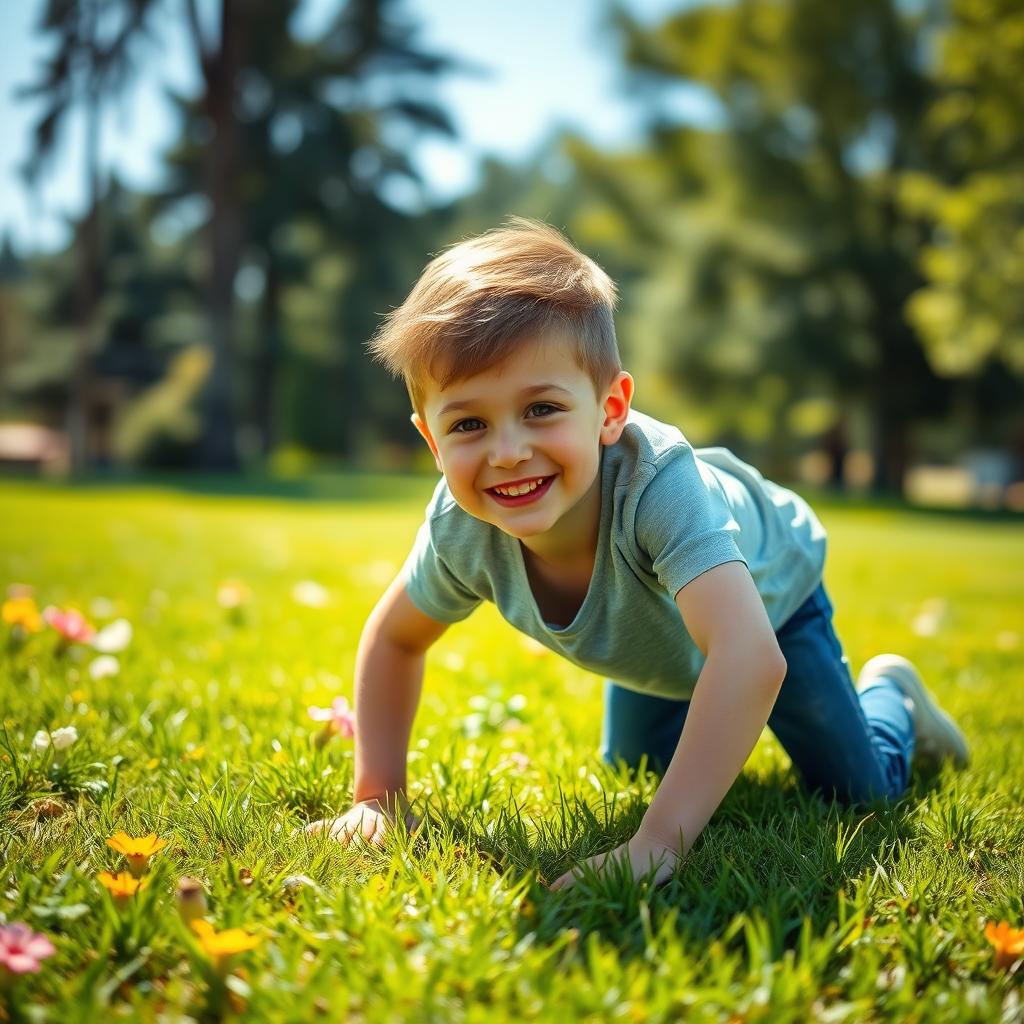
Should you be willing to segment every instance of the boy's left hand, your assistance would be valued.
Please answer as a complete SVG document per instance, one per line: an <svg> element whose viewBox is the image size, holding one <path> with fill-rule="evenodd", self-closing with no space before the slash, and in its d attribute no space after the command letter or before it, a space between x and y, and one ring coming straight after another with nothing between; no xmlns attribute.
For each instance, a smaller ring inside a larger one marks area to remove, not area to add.
<svg viewBox="0 0 1024 1024"><path fill-rule="evenodd" d="M610 860L627 861L635 881L648 876L655 869L654 884L659 885L668 880L673 873L680 855L678 849L640 830L626 843L607 853L590 858L555 880L549 887L552 892L572 888L581 879L584 868L602 872Z"/></svg>

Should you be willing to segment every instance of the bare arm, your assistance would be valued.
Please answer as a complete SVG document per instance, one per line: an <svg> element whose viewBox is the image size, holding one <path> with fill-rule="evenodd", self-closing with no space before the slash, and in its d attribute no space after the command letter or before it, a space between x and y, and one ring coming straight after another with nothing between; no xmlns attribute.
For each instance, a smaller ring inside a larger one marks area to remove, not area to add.
<svg viewBox="0 0 1024 1024"><path fill-rule="evenodd" d="M741 771L769 717L786 672L786 665L762 602L745 565L732 561L708 571L678 593L675 599L692 638L706 656L675 752L640 828L685 855Z"/></svg>
<svg viewBox="0 0 1024 1024"><path fill-rule="evenodd" d="M676 858L687 853L738 776L767 721L785 675L786 665L762 602L745 564L733 562L715 567L695 579L676 595L676 602L690 635L706 657L676 750L634 838L610 853L590 860L599 869L608 857L628 859L636 878L654 869L657 883L669 878ZM578 880L571 870L552 883L553 890L571 887Z"/></svg>
<svg viewBox="0 0 1024 1024"><path fill-rule="evenodd" d="M406 787L406 762L408 745L422 687L426 651L446 630L447 626L423 614L410 600L401 579L396 578L372 611L363 629L356 656L355 681L355 800L384 799L388 794L403 793Z"/></svg>
<svg viewBox="0 0 1024 1024"><path fill-rule="evenodd" d="M312 823L310 830L328 829L334 837L347 842L357 833L374 842L382 839L387 825L408 808L406 796L406 766L408 745L422 687L426 651L445 631L448 626L420 612L408 597L402 578L396 578L371 612L362 631L356 657L355 680L355 759L354 806L344 816Z"/></svg>

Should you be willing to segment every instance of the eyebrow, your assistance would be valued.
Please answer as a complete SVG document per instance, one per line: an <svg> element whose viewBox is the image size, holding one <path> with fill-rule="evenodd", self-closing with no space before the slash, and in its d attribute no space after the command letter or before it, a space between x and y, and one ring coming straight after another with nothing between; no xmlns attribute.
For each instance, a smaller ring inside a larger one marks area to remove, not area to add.
<svg viewBox="0 0 1024 1024"><path fill-rule="evenodd" d="M520 394L521 399L546 391L557 391L571 396L572 392L562 386L551 383L544 383L524 388ZM454 411L472 409L477 401L473 399L453 402L447 404L439 411L438 416L440 417Z"/></svg>

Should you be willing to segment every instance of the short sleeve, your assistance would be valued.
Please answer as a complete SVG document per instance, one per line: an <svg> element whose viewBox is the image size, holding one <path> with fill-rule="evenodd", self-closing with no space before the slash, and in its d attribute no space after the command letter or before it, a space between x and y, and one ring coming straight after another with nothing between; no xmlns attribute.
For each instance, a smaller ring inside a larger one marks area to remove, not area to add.
<svg viewBox="0 0 1024 1024"><path fill-rule="evenodd" d="M691 447L685 444L657 466L655 474L644 490L638 503L635 522L636 539L639 547L651 560L652 570L662 587L673 597L687 584L707 570L730 561L746 561L738 545L739 526L734 517L718 480L710 470L702 472Z"/></svg>
<svg viewBox="0 0 1024 1024"><path fill-rule="evenodd" d="M413 547L403 567L402 572L409 597L422 612L441 622L452 623L464 619L481 603L481 599L458 580L436 549L431 530L431 522L429 517L420 527Z"/></svg>

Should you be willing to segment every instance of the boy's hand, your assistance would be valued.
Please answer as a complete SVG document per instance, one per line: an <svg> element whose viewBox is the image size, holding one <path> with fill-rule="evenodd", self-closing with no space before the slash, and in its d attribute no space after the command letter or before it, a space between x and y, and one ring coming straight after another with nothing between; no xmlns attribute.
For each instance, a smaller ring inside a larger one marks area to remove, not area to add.
<svg viewBox="0 0 1024 1024"><path fill-rule="evenodd" d="M614 861L627 862L634 880L639 880L654 871L654 884L659 885L668 880L673 873L680 855L678 849L647 833L642 828L626 843L608 853L590 858L555 880L549 887L552 892L572 888L583 876L583 869L603 871L614 867Z"/></svg>
<svg viewBox="0 0 1024 1024"><path fill-rule="evenodd" d="M397 820L396 812L377 799L360 801L344 814L336 818L318 820L308 825L305 830L311 834L326 830L330 836L347 846L355 839L359 838L373 845L381 845L388 831L395 827ZM404 804L404 819L407 830L412 832L419 824L419 818Z"/></svg>

